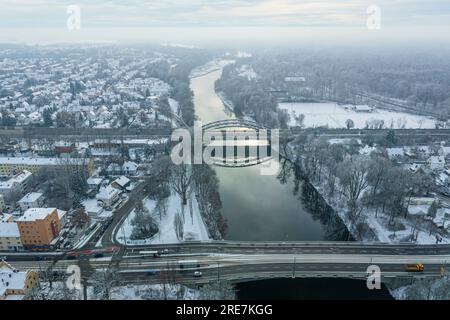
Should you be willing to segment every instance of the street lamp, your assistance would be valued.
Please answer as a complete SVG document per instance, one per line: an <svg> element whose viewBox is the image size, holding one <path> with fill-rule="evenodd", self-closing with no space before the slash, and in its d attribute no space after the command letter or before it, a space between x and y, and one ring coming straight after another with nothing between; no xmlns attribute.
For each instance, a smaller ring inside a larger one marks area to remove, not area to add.
<svg viewBox="0 0 450 320"><path fill-rule="evenodd" d="M295 276L295 272L296 262L296 258L294 256L293 268L293 272L292 277L294 280Z"/></svg>
<svg viewBox="0 0 450 320"><path fill-rule="evenodd" d="M220 282L220 264L218 261L217 266L217 280L219 284Z"/></svg>

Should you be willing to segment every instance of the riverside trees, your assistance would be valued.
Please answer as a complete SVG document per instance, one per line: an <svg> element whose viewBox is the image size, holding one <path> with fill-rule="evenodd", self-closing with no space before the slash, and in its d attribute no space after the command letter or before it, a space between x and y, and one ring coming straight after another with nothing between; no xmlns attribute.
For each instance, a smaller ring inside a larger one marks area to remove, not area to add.
<svg viewBox="0 0 450 320"><path fill-rule="evenodd" d="M197 200L202 218L205 223L212 238L217 239L222 239L227 229L227 224L221 213L222 205L219 192L219 181L214 170L206 164L194 165L188 165L184 164L178 165L173 164L171 160L168 156L161 156L153 162L150 175L146 182L149 196L157 199L169 197L172 192L180 197L182 204L180 216L174 223L176 230L180 231L180 221L185 219L184 206L189 205L192 192L194 192Z"/></svg>
<svg viewBox="0 0 450 320"><path fill-rule="evenodd" d="M329 200L338 207L345 208L348 221L352 230L358 234L366 225L367 212L373 212L376 219L381 212L387 219L387 223L393 228L397 227L399 218L408 218L407 211L411 197L427 195L433 184L431 178L423 172L412 173L400 167L383 156L383 152L374 152L370 155L360 155L354 145L332 144L325 140L311 135L307 136L302 135L290 144L296 152L296 164L300 171L303 178L320 187ZM434 211L429 215L434 216Z"/></svg>

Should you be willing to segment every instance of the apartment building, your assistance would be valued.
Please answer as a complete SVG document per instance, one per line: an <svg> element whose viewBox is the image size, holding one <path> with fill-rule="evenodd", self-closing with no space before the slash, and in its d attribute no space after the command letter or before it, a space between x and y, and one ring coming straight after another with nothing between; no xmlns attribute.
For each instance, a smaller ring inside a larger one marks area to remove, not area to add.
<svg viewBox="0 0 450 320"><path fill-rule="evenodd" d="M21 157L0 157L0 176L8 177L13 176L19 172L26 170L36 174L41 168L55 168L67 166L85 166L89 174L91 174L93 170L94 166L93 161L89 159L90 160L79 158L43 158Z"/></svg>
<svg viewBox="0 0 450 320"><path fill-rule="evenodd" d="M28 209L33 208L37 208L42 207L44 201L44 197L42 193L34 192L26 194L23 198L21 198L18 202L18 203L22 211L26 211Z"/></svg>
<svg viewBox="0 0 450 320"><path fill-rule="evenodd" d="M17 192L21 194L25 193L28 190L30 181L31 181L32 174L30 171L24 170L18 173L11 178L9 180L0 182L0 194L4 196L6 196L14 192Z"/></svg>
<svg viewBox="0 0 450 320"><path fill-rule="evenodd" d="M52 241L58 236L61 228L57 208L31 208L26 210L24 214L16 220L18 226L23 247L27 249L47 249L52 246Z"/></svg>
<svg viewBox="0 0 450 320"><path fill-rule="evenodd" d="M19 251L23 250L22 242L21 242L19 229L17 223L13 222L0 222L0 251Z"/></svg>

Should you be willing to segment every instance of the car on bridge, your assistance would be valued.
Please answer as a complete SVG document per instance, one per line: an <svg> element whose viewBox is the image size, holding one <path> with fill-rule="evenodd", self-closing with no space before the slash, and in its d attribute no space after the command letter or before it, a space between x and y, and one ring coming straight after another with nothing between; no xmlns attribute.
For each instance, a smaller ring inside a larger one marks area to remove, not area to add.
<svg viewBox="0 0 450 320"><path fill-rule="evenodd" d="M420 263L416 264L408 264L405 266L405 270L408 272L423 272L424 270L424 265Z"/></svg>
<svg viewBox="0 0 450 320"><path fill-rule="evenodd" d="M147 271L147 276L153 276L157 275L158 271L153 269L151 269Z"/></svg>
<svg viewBox="0 0 450 320"><path fill-rule="evenodd" d="M153 251L140 251L139 254L141 257L141 258L145 258L147 256L152 256L156 258L159 258L161 256L160 252L156 250L151 250Z"/></svg>
<svg viewBox="0 0 450 320"><path fill-rule="evenodd" d="M199 278L197 277L202 277L202 272L198 271L195 271L194 273L194 277Z"/></svg>

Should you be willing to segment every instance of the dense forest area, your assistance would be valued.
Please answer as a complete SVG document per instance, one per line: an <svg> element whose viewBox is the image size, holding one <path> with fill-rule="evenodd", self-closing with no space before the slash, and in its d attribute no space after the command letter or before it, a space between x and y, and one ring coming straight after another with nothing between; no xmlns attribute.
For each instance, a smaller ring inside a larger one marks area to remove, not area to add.
<svg viewBox="0 0 450 320"><path fill-rule="evenodd" d="M180 111L183 121L189 126L193 126L195 119L195 111L193 101L193 94L190 88L190 81L189 76L191 71L195 68L206 63L211 57L211 55L205 51L198 49L169 48L168 52L179 59L176 65L171 65L166 61L161 61L148 65L146 69L148 77L153 77L158 78L170 84L171 88L171 98L175 99L179 104Z"/></svg>

